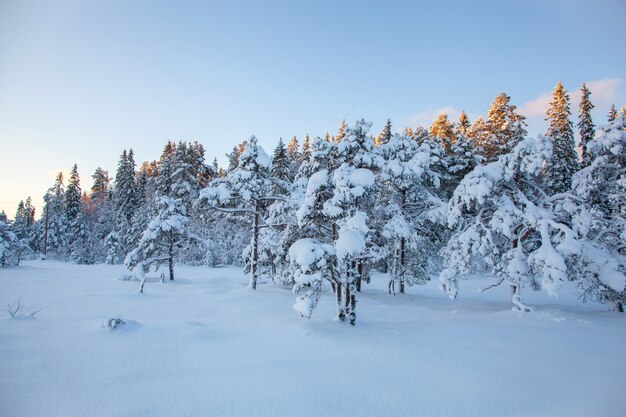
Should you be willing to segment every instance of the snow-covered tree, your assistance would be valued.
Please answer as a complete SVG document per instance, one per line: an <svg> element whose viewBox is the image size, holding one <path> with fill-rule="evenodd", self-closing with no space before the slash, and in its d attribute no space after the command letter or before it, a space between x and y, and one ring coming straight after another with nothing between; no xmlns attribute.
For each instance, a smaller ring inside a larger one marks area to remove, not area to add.
<svg viewBox="0 0 626 417"><path fill-rule="evenodd" d="M289 181L291 172L291 161L287 153L287 152L281 137L277 146L274 151L272 159L272 168L271 173L274 177L284 181Z"/></svg>
<svg viewBox="0 0 626 417"><path fill-rule="evenodd" d="M617 118L618 114L618 113L614 104L612 104L610 108L608 113L607 118L608 123L611 123Z"/></svg>
<svg viewBox="0 0 626 417"><path fill-rule="evenodd" d="M545 135L551 141L553 150L552 158L546 169L545 176L545 184L546 192L550 195L567 191L570 188L572 177L579 168L578 159L575 149L574 135L572 123L569 119L570 114L570 109L569 104L570 100L569 96L560 81L553 91L553 99L546 113L549 126Z"/></svg>
<svg viewBox="0 0 626 417"><path fill-rule="evenodd" d="M593 123L590 112L595 107L591 102L589 97L591 93L584 82L581 89L581 100L579 106L578 126L580 137L580 147L582 150L582 160L581 165L585 167L590 165L593 159L593 155L589 152L588 145L595 135L595 126Z"/></svg>
<svg viewBox="0 0 626 417"><path fill-rule="evenodd" d="M606 303L613 309L623 312L626 301L625 283L626 263L626 118L618 115L614 121L601 128L596 137L587 143L588 150L595 157L589 166L584 168L575 174L572 186L573 192L584 201L581 213L574 217L574 226L582 237L586 239L585 250L581 258L582 266L579 270L582 274L579 284L583 300L590 299Z"/></svg>
<svg viewBox="0 0 626 417"><path fill-rule="evenodd" d="M446 266L439 276L443 288L452 299L458 294L458 281L477 269L487 268L498 278L494 285L507 284L511 287L511 300L515 307L524 310L531 310L521 300L521 290L525 285L535 289L544 288L551 296L557 293L561 282L567 279L566 257L571 255L569 244L575 237L575 233L554 217L550 201L537 185L543 164L549 161L551 156L551 146L547 137L528 138L518 144L511 153L503 155L495 162L477 167L465 177L454 193L449 203L447 216L448 224L455 232L442 252ZM539 273L543 274L540 281L534 276Z"/></svg>
<svg viewBox="0 0 626 417"><path fill-rule="evenodd" d="M41 230L43 234L42 238L44 242L44 246L43 251L45 256L49 252L53 255L59 257L64 257L67 252L67 217L65 211L65 191L63 181L63 174L60 172L57 176L54 184L47 192L44 196L44 203L43 216L41 220L43 223Z"/></svg>
<svg viewBox="0 0 626 417"><path fill-rule="evenodd" d="M468 135L469 129L471 128L471 124L467 115L465 111L463 110L460 114L457 122L455 126L454 132L457 136L463 136L467 137Z"/></svg>
<svg viewBox="0 0 626 417"><path fill-rule="evenodd" d="M484 137L488 140L478 143L487 161L492 161L501 155L510 152L526 135L525 125L526 127L525 117L519 114L515 105L510 104L510 96L504 93L500 93L494 100L487 113L486 129L491 134Z"/></svg>
<svg viewBox="0 0 626 417"><path fill-rule="evenodd" d="M428 275L430 271L433 242L430 233L434 231L432 214L434 209L440 209L443 203L436 194L431 191L440 185L440 175L430 169L431 163L439 161L439 155L431 154L431 148L426 142L421 145L405 136L393 135L387 143L377 148L384 160L378 177L381 200L387 202L380 211L384 221L382 235L386 241L385 250L389 278L388 285L389 293L394 295L397 290L404 294L405 285L421 284L428 280Z"/></svg>
<svg viewBox="0 0 626 417"><path fill-rule="evenodd" d="M250 245L245 252L244 260L245 270L250 273L250 288L255 290L259 276L260 242L260 229L265 226L264 211L271 202L284 197L272 195L272 190L276 180L271 177L271 160L262 147L258 146L256 137L252 136L239 158L239 165L222 178L214 179L201 193L196 205L200 207L205 204L211 208L229 215L243 217L252 222L252 239Z"/></svg>
<svg viewBox="0 0 626 417"><path fill-rule="evenodd" d="M328 161L338 167L331 172L323 169L313 174L308 181L307 190L302 205L298 211L298 222L303 231L304 238L313 240L295 242L296 248L300 245L307 247L315 252L324 251L322 257L332 259L332 262L320 266L328 269L323 273L313 275L318 281L305 283L296 280L295 292L305 291L294 308L306 317L310 316L310 312L303 314L307 309L302 306L315 306L316 302L309 301L317 298L322 279L329 279L336 295L338 319L343 322L347 318L353 326L356 320L356 294L358 285L366 276L367 261L370 256L368 218L366 211L368 193L374 185L375 178L371 169L379 163L379 159L373 152L373 142L368 134L371 123L360 120L351 128L345 129L345 137L337 146L336 155ZM309 276L310 267L295 260L290 260L295 263L298 276ZM333 246L333 251L325 244Z"/></svg>
<svg viewBox="0 0 626 417"><path fill-rule="evenodd" d="M2 268L16 264L16 257L14 251L15 245L18 240L17 236L11 231L6 214L2 211L0 214L0 266Z"/></svg>
<svg viewBox="0 0 626 417"><path fill-rule="evenodd" d="M454 133L454 129L453 124L451 124L448 118L447 114L440 114L437 118L431 125L429 128L430 137L434 137L439 139L443 145L444 149L448 152L451 144L455 142L456 138Z"/></svg>
<svg viewBox="0 0 626 417"><path fill-rule="evenodd" d="M383 128L383 129L376 138L374 142L375 146L377 147L383 144L384 144L388 143L391 138L392 132L391 134L391 129L392 125L390 119L388 119Z"/></svg>
<svg viewBox="0 0 626 417"><path fill-rule="evenodd" d="M169 280L174 280L174 263L176 252L184 245L196 239L190 234L187 225L189 220L185 205L181 199L167 196L158 196L156 202L158 213L152 220L143 234L138 246L127 255L124 262L127 268L132 271L134 277L142 281L141 288L142 293L145 282L145 274L149 269L151 265L156 265L156 270L161 265L167 263L169 272Z"/></svg>

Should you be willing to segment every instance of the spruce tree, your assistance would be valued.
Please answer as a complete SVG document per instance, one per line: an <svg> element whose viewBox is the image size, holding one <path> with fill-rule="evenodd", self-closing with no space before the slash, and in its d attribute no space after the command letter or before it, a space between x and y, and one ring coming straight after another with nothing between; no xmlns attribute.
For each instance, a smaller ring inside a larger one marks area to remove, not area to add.
<svg viewBox="0 0 626 417"><path fill-rule="evenodd" d="M310 158L311 150L310 138L308 133L307 132L303 141L301 148L301 159L302 161L306 161Z"/></svg>
<svg viewBox="0 0 626 417"><path fill-rule="evenodd" d="M569 96L560 81L553 91L553 99L546 113L549 126L546 132L545 136L550 139L553 148L551 161L548 164L545 176L546 192L551 195L567 191L570 187L573 174L579 169L579 166L575 149L574 136L572 123L569 119L570 111L570 100Z"/></svg>
<svg viewBox="0 0 626 417"><path fill-rule="evenodd" d="M460 115L454 131L457 136L461 136L461 135L466 137L468 136L468 132L471 126L471 124L467 115L465 111L463 110Z"/></svg>
<svg viewBox="0 0 626 417"><path fill-rule="evenodd" d="M607 118L608 123L611 123L617 118L618 114L618 113L614 104L612 104L608 113Z"/></svg>
<svg viewBox="0 0 626 417"><path fill-rule="evenodd" d="M387 144L391 138L391 129L392 125L390 119L388 119L379 135L375 138L374 143L376 147L377 147L383 144Z"/></svg>
<svg viewBox="0 0 626 417"><path fill-rule="evenodd" d="M291 162L288 155L281 137L277 146L275 149L272 160L272 167L271 172L272 176L283 181L289 181L291 180L290 176Z"/></svg>
<svg viewBox="0 0 626 417"><path fill-rule="evenodd" d="M334 135L334 142L340 143L343 139L345 136L345 130L347 126L345 122L345 119L342 119L341 123L338 129L338 131L336 135Z"/></svg>
<svg viewBox="0 0 626 417"><path fill-rule="evenodd" d="M595 107L591 102L589 98L591 93L584 82L581 89L581 100L579 106L579 121L577 125L580 136L580 146L582 150L582 161L581 163L583 167L589 166L593 160L593 156L588 149L588 145L595 135L595 126L593 123L590 112Z"/></svg>

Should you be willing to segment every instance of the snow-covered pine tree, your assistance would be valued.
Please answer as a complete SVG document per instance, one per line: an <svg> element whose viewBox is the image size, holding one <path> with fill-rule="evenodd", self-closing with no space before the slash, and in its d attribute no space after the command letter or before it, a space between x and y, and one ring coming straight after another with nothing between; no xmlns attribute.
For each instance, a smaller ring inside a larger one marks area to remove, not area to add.
<svg viewBox="0 0 626 417"><path fill-rule="evenodd" d="M272 159L272 167L271 172L272 176L279 179L283 181L289 181L293 178L290 178L291 170L291 163L290 159L283 142L281 137L277 146L274 151Z"/></svg>
<svg viewBox="0 0 626 417"><path fill-rule="evenodd" d="M132 149L128 151L124 150L118 163L115 180L115 187L113 193L113 199L116 215L115 231L120 238L120 247L122 247L122 257L129 251L133 244L138 238L132 234L132 219L137 208L136 189L135 166L133 151Z"/></svg>
<svg viewBox="0 0 626 417"><path fill-rule="evenodd" d="M578 158L575 149L574 136L572 123L569 119L570 114L569 101L569 96L560 81L553 91L553 99L546 113L549 126L545 135L552 142L553 154L550 163L546 168L545 177L545 190L550 195L566 192L570 188L572 176L579 168Z"/></svg>
<svg viewBox="0 0 626 417"><path fill-rule="evenodd" d="M200 210L205 203L212 209L234 216L238 216L252 221L252 240L244 255L245 270L250 273L250 288L255 290L259 276L260 244L260 230L265 224L264 213L266 208L270 203L284 197L272 195L272 190L275 183L271 176L271 160L262 147L258 146L256 137L252 136L239 158L239 165L221 178L217 178L210 182L208 187L202 191L196 204Z"/></svg>
<svg viewBox="0 0 626 417"><path fill-rule="evenodd" d="M527 134L525 127L526 126L525 117L519 114L515 105L510 104L510 96L504 93L500 93L494 100L487 112L486 130L491 134L482 136L482 139L487 139L477 144L482 150L482 154L488 162L494 161L501 155L510 152L516 144L520 142Z"/></svg>
<svg viewBox="0 0 626 417"><path fill-rule="evenodd" d="M418 126L414 129L410 128L409 127L405 128L405 135L411 139L415 141L420 145L425 142L430 141L430 135L428 129L422 126Z"/></svg>
<svg viewBox="0 0 626 417"><path fill-rule="evenodd" d="M368 222L368 210L373 200L369 194L374 185L375 177L372 169L376 169L380 164L380 158L373 153L374 144L368 134L372 124L360 119L353 127L345 129L346 135L337 147L337 163L341 163L332 173L333 197L325 203L324 208L329 215L336 218L335 223L339 230L335 242L339 282L335 289L341 299L338 311L338 317L341 322L347 317L351 325L355 325L356 292L360 290L361 282L368 279L368 265L371 255L371 243Z"/></svg>
<svg viewBox="0 0 626 417"><path fill-rule="evenodd" d="M610 108L607 116L607 120L609 124L613 122L617 117L618 115L618 113L614 104L612 104Z"/></svg>
<svg viewBox="0 0 626 417"><path fill-rule="evenodd" d="M432 212L437 209L442 210L443 202L431 190L438 187L440 182L440 175L430 169L431 162L437 162L440 156L431 154L431 148L426 142L421 145L405 136L393 135L389 141L377 148L384 161L377 177L380 190L379 199L387 203L379 211L383 219L382 235L386 241L383 252L386 256L388 275L389 273L388 290L390 294L404 293L406 285L422 284L428 280L434 247L431 233L434 229L432 225Z"/></svg>
<svg viewBox="0 0 626 417"><path fill-rule="evenodd" d="M345 119L342 119L336 135L334 135L334 142L339 143L342 141L345 136L345 130L347 126L345 122Z"/></svg>
<svg viewBox="0 0 626 417"><path fill-rule="evenodd" d="M16 264L16 257L14 251L15 245L18 239L14 232L11 229L6 215L3 210L0 214L0 268L2 268Z"/></svg>
<svg viewBox="0 0 626 417"><path fill-rule="evenodd" d="M547 138L540 136L536 138L527 138L518 144L511 153L503 155L496 161L483 166L478 166L464 178L449 202L447 220L454 233L447 245L442 251L446 268L439 274L442 287L452 299L458 295L458 281L477 269L488 268L498 279L491 287L505 283L511 287L511 300L515 308L530 311L521 298L521 288L527 286L536 289L542 288L551 295L556 295L562 281L567 280L568 268L566 264L578 255L571 252L571 248L576 245L576 233L554 215L554 207L557 197L547 197L537 185L544 163L549 162L551 155L551 144ZM542 274L540 282L534 275Z"/></svg>
<svg viewBox="0 0 626 417"><path fill-rule="evenodd" d="M593 159L593 155L589 152L588 143L595 137L595 126L593 123L590 112L595 107L591 102L589 97L591 93L584 82L581 89L581 100L579 106L578 126L580 137L580 147L582 150L582 158L581 165L585 167L590 165Z"/></svg>
<svg viewBox="0 0 626 417"><path fill-rule="evenodd" d="M449 152L451 144L453 144L456 139L454 132L454 126L449 122L447 114L440 114L437 118L431 125L429 128L429 133L431 137L439 139L441 141L442 145L446 152Z"/></svg>
<svg viewBox="0 0 626 417"><path fill-rule="evenodd" d="M374 144L377 147L383 144L384 144L388 143L391 138L392 132L391 134L391 129L392 125L390 119L388 119L383 128L383 129L375 139Z"/></svg>
<svg viewBox="0 0 626 417"><path fill-rule="evenodd" d="M290 178L294 178L297 173L299 168L302 161L302 156L301 154L298 140L296 136L293 136L291 140L288 143L286 147L287 154L291 164L290 171Z"/></svg>
<svg viewBox="0 0 626 417"><path fill-rule="evenodd" d="M20 200L13 223L11 225L11 230L15 233L17 240L15 244L18 265L25 254L33 251L33 249L37 247L34 224L35 224L35 209L32 205L32 201L30 197L28 197L25 202Z"/></svg>
<svg viewBox="0 0 626 417"><path fill-rule="evenodd" d="M70 172L70 176L65 194L65 214L67 219L68 229L68 244L70 260L77 263L91 263L92 252L89 242L89 234L87 228L87 221L81 209L82 202L81 195L80 179L76 165L75 163Z"/></svg>
<svg viewBox="0 0 626 417"><path fill-rule="evenodd" d="M585 241L581 261L582 265L577 270L580 275L579 286L580 294L583 300L590 299L608 304L610 308L623 312L626 302L625 282L626 266L626 118L618 115L614 121L601 128L596 137L587 143L588 150L594 157L589 166L585 167L574 175L572 190L583 202L581 211L574 216L573 226Z"/></svg>
<svg viewBox="0 0 626 417"><path fill-rule="evenodd" d="M462 136L463 136L467 137L468 135L469 129L471 128L471 124L467 115L465 111L463 110L462 110L459 116L459 118L455 126L454 133L455 133L457 137Z"/></svg>
<svg viewBox="0 0 626 417"><path fill-rule="evenodd" d="M301 161L308 161L310 157L311 147L310 138L308 133L306 133L301 148Z"/></svg>
<svg viewBox="0 0 626 417"><path fill-rule="evenodd" d="M57 176L54 184L47 192L44 196L44 200L45 204L41 221L43 223L41 240L44 242L43 249L44 257L49 253L54 256L63 258L67 253L67 217L65 211L65 191L63 181L63 174L60 172Z"/></svg>
<svg viewBox="0 0 626 417"><path fill-rule="evenodd" d="M140 291L143 292L145 281L145 274L153 264L156 270L163 264L168 264L169 280L174 280L174 262L177 251L185 244L196 239L189 232L187 225L189 220L185 205L181 199L168 196L157 196L156 204L158 213L150 222L143 234L138 246L127 255L124 262L126 267L130 270L135 278L141 281Z"/></svg>

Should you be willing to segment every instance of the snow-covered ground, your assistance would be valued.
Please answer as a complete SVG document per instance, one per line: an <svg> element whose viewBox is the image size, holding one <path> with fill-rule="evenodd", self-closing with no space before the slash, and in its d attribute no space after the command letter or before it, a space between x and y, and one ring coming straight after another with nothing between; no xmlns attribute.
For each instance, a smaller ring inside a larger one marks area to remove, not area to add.
<svg viewBox="0 0 626 417"><path fill-rule="evenodd" d="M323 297L311 320L302 319L292 308L296 296L271 284L261 284L256 292L245 289L247 281L240 269L177 268L177 282L170 283L148 282L145 295L137 293L138 283L118 280L124 269L117 265L80 266L38 260L13 269L0 270L0 305L12 304L20 295L26 311L43 308L34 318L11 319L5 311L0 319L0 417L66 416L535 416L617 416L626 413L626 317L595 304L580 304L565 290L557 300L540 293L524 293L526 301L537 309L531 313L512 312L504 286L479 295L477 289L489 281L484 279L462 282L459 299L451 302L434 284L410 288L405 296L387 296L384 277L378 274L359 296L356 328L333 322L334 308L331 295ZM127 324L113 330L102 327L99 322L112 317L121 317Z"/></svg>

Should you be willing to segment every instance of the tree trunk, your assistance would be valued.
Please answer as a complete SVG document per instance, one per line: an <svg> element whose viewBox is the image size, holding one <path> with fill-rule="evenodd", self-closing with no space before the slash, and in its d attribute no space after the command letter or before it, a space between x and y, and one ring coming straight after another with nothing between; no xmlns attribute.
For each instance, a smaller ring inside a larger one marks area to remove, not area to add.
<svg viewBox="0 0 626 417"><path fill-rule="evenodd" d="M400 241L399 254L399 265L400 285L400 293L403 294L405 293L405 239L401 237Z"/></svg>
<svg viewBox="0 0 626 417"><path fill-rule="evenodd" d="M174 278L174 267L173 248L173 243L170 243L169 247L169 251L168 253L169 257L168 261L169 265L169 277L170 281L175 279Z"/></svg>
<svg viewBox="0 0 626 417"><path fill-rule="evenodd" d="M341 282L336 282L335 285L335 290L337 306L337 315L338 319L340 322L344 322L345 318L345 312L344 307L342 301L342 286Z"/></svg>
<svg viewBox="0 0 626 417"><path fill-rule="evenodd" d="M260 218L259 209L259 204L256 200L255 205L253 240L253 248L251 268L251 280L249 285L252 290L256 290L258 274L258 263L259 229Z"/></svg>

